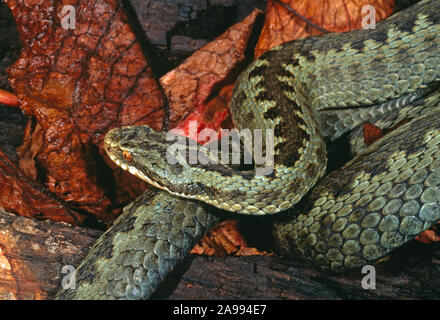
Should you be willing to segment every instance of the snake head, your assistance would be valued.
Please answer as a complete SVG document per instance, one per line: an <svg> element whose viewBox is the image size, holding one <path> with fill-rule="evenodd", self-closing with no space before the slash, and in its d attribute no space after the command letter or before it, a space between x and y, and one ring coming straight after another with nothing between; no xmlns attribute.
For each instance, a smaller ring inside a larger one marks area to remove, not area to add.
<svg viewBox="0 0 440 320"><path fill-rule="evenodd" d="M164 154L166 146L160 144L163 138L163 134L155 131L146 125L140 126L128 126L111 129L106 135L104 139L104 147L106 152L113 162L115 162L118 166L143 180L160 188L164 188L160 182L168 175L166 171L169 167L165 160Z"/></svg>
<svg viewBox="0 0 440 320"><path fill-rule="evenodd" d="M196 166L189 164L187 151L174 153L170 152L178 143L167 138L167 134L163 132L157 132L144 124L139 126L127 126L110 130L106 135L104 139L104 147L108 155L118 166L145 181L159 188L167 191L173 194L190 198L194 195L204 195L204 189L199 187L199 182L193 179L201 169ZM181 145L190 145L188 137L179 136ZM198 145L192 140L192 146L197 152L200 145Z"/></svg>

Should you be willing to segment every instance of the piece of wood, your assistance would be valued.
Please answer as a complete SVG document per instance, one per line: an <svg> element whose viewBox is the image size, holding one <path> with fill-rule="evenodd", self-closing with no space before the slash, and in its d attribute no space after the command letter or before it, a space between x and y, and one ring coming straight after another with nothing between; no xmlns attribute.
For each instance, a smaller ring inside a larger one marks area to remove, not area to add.
<svg viewBox="0 0 440 320"><path fill-rule="evenodd" d="M0 210L0 300L23 299L46 299L54 295L60 286L62 277L61 268L66 265L78 265L87 252L102 232L89 229L73 227L66 224L49 221L42 221L14 215Z"/></svg>
<svg viewBox="0 0 440 320"><path fill-rule="evenodd" d="M291 299L295 300L302 299L440 299L440 248L436 246L413 243L401 250L387 262L375 267L376 279L376 289L365 290L362 286L362 279L371 273L363 274L360 269L337 275L331 275L319 271L302 262L283 260L278 258L267 256L235 257L217 258L199 256L194 258L188 269L184 273L177 285L167 297L169 299L230 299L234 300L247 299ZM167 281L173 282L171 278Z"/></svg>
<svg viewBox="0 0 440 320"><path fill-rule="evenodd" d="M367 275L356 269L338 276L321 272L305 263L300 261L287 260L271 256L231 257L221 258L190 255L178 269L170 275L153 298L178 299L384 299L440 299L440 247L436 245L429 245L413 241L393 254L389 260L376 267L376 289L366 290L361 287L362 279ZM68 265L77 266L102 232L89 229L74 227L64 224L21 217L0 211L0 299L51 299L60 287L62 277L61 268Z"/></svg>

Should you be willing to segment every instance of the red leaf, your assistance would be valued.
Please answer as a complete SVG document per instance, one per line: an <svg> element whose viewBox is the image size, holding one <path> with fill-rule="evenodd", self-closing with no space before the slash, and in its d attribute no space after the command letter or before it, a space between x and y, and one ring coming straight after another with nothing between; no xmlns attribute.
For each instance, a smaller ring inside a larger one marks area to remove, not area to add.
<svg viewBox="0 0 440 320"><path fill-rule="evenodd" d="M364 138L364 142L367 147L384 136L384 133L381 128L378 127L369 123L365 123L363 126Z"/></svg>

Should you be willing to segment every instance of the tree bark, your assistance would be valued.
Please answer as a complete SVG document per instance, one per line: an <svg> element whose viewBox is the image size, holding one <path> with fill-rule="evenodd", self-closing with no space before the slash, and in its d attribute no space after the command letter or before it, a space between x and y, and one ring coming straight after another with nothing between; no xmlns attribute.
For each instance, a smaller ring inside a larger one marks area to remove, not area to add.
<svg viewBox="0 0 440 320"><path fill-rule="evenodd" d="M362 289L362 279L372 275L370 271L363 275L360 269L337 275L323 273L303 262L287 260L272 256L228 257L222 258L191 255L167 278L153 298L160 299L394 299L440 299L440 247L436 245L428 245L417 242L413 242L394 252L387 261L375 266L376 276L376 289ZM62 277L61 268L68 265L77 266L102 232L49 221L42 221L13 215L0 210L0 299L51 299L60 287ZM367 285L372 285L371 281L366 281Z"/></svg>
<svg viewBox="0 0 440 320"><path fill-rule="evenodd" d="M187 270L183 274L175 289L167 298L172 299L231 299L235 300L244 299L290 299L294 300L303 299L440 299L440 250L437 246L412 243L393 255L388 262L375 266L376 281L374 290L368 278L372 275L370 271L364 274L359 270L352 270L343 274L331 275L320 271L302 262L282 259L268 256L234 257L218 258L199 256L195 257ZM362 279L367 276L366 283L371 289L363 289L362 284Z"/></svg>
<svg viewBox="0 0 440 320"><path fill-rule="evenodd" d="M0 300L23 299L47 299L54 295L59 288L63 274L61 272L62 267L66 265L78 265L87 252L102 232L84 228L72 227L66 224L53 222L48 220L42 221L10 214L0 210Z"/></svg>

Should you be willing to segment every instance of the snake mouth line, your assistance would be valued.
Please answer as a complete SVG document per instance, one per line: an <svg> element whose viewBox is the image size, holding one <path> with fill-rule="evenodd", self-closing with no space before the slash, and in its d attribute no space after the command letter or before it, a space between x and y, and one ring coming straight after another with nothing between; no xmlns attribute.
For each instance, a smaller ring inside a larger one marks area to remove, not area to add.
<svg viewBox="0 0 440 320"><path fill-rule="evenodd" d="M107 154L112 161L118 166L124 170L153 186L160 189L168 192L179 197L188 198L192 198L185 194L176 193L165 186L152 179L139 170L133 166L128 165L127 163L126 157L123 155L124 151L118 147L113 146L109 139L105 139L104 144L104 148Z"/></svg>
<svg viewBox="0 0 440 320"><path fill-rule="evenodd" d="M129 172L139 178L158 188L163 189L168 191L167 188L152 180L147 176L145 175L139 170L134 167L127 164L124 155L123 156L124 151L119 148L112 147L110 143L105 143L104 147L108 156L109 156L111 160L124 170Z"/></svg>

